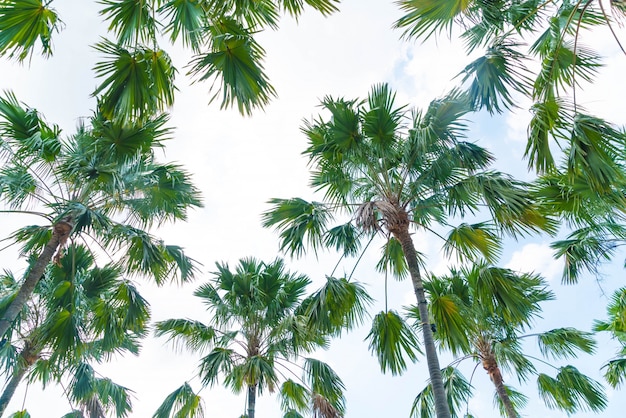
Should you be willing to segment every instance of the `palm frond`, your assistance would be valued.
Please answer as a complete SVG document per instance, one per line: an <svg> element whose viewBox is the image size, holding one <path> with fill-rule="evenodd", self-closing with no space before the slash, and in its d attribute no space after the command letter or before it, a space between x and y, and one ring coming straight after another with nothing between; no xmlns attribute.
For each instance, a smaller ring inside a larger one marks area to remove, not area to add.
<svg viewBox="0 0 626 418"><path fill-rule="evenodd" d="M465 406L473 394L473 387L461 373L458 369L449 366L441 370L447 397L447 401L453 418L461 417L468 418L462 412ZM414 399L410 415L411 418L435 418L435 401L432 390L432 385L429 383Z"/></svg>
<svg viewBox="0 0 626 418"><path fill-rule="evenodd" d="M456 18L464 12L469 6L471 2L467 0L446 0L442 1L434 0L401 0L399 3L400 7L405 13L395 24L395 28L405 28L404 36L411 38L427 38L434 34L446 30L450 33Z"/></svg>
<svg viewBox="0 0 626 418"><path fill-rule="evenodd" d="M332 219L332 215L326 206L317 202L308 202L299 198L292 199L272 199L268 202L274 207L263 214L263 227L275 227L280 232L280 249L293 256L300 256L305 252L305 243L315 251L324 245L324 234L327 222Z"/></svg>
<svg viewBox="0 0 626 418"><path fill-rule="evenodd" d="M382 371L385 372L389 371L394 375L403 373L407 367L406 359L412 362L417 361L417 355L421 350L418 339L415 333L395 311L379 312L374 318L371 329L366 337L369 342L369 348L372 353L376 355Z"/></svg>
<svg viewBox="0 0 626 418"><path fill-rule="evenodd" d="M559 358L572 358L577 356L577 349L588 354L594 354L596 343L591 333L585 332L572 328L559 328L538 334L538 341L540 350L545 357L551 356L556 359Z"/></svg>
<svg viewBox="0 0 626 418"><path fill-rule="evenodd" d="M221 109L236 104L240 113L247 115L251 114L252 110L267 105L276 94L265 73L262 63L265 53L259 44L254 40L251 32L232 19L224 18L211 27L211 51L197 55L190 63L191 67L190 73L201 81L209 80L213 82L210 93L214 93L209 101L215 100L221 91L222 95Z"/></svg>
<svg viewBox="0 0 626 418"><path fill-rule="evenodd" d="M43 4L42 0L10 0L0 3L0 55L7 55L11 58L15 58L19 61L23 61L30 55L38 40L41 42L42 52L45 57L52 55L52 33L59 30L60 21L56 12L48 7L49 3Z"/></svg>
<svg viewBox="0 0 626 418"><path fill-rule="evenodd" d="M204 408L201 397L195 393L189 384L186 382L180 387L171 393L170 393L152 416L152 418L175 418L179 417L194 418L204 418Z"/></svg>
<svg viewBox="0 0 626 418"><path fill-rule="evenodd" d="M550 408L556 408L564 411L568 413L574 413L580 411L589 411L598 412L603 410L607 405L607 398L601 385L578 371L574 366L566 366L559 369L556 379L541 373L538 378L539 393L542 398Z"/></svg>
<svg viewBox="0 0 626 418"><path fill-rule="evenodd" d="M215 329L204 324L198 321L194 321L186 319L170 319L157 322L155 328L155 334L157 337L162 336L168 336L168 340L178 345L180 348L185 347L193 352L200 351L213 345L216 339L216 334Z"/></svg>

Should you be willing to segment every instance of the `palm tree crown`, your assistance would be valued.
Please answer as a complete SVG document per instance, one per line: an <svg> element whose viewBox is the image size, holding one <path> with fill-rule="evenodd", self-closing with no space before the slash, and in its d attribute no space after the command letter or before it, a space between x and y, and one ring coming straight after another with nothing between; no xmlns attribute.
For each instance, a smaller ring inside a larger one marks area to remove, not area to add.
<svg viewBox="0 0 626 418"><path fill-rule="evenodd" d="M130 0L103 0L99 13L107 24L108 36L115 40L104 38L94 46L103 58L94 68L96 75L102 81L92 94L98 97L101 111L108 117L118 116L126 119L147 118L173 105L175 89L174 81L177 70L167 52L159 46L159 40L164 38L190 49L194 56L189 64L191 74L199 80L211 80L211 101L221 96L223 107L236 105L241 112L248 114L254 109L265 106L276 93L263 69L265 52L255 39L257 33L268 28L277 30L281 14L285 14L298 18L307 7L326 15L336 12L338 0L282 0L255 2L203 0L196 1ZM54 33L63 29L62 21L54 7L55 0L12 0L0 2L0 55L23 61L28 60L39 43L45 57L52 56Z"/></svg>
<svg viewBox="0 0 626 418"><path fill-rule="evenodd" d="M33 215L43 220L43 224L21 227L10 236L13 241L22 244L22 253L38 255L13 302L3 311L0 323L0 335L5 333L24 305L50 262L63 258L63 248L70 242L80 238L94 249L103 249L118 262L122 272L131 275L139 274L151 277L160 285L169 278L179 277L183 282L193 276L195 266L179 246L167 245L150 234L150 227L166 222L186 219L187 209L201 205L198 193L185 172L177 165L157 163L153 150L168 136L165 114L145 122L128 124L120 120L109 120L98 114L89 119L89 125L81 125L75 135L63 139L59 127L48 125L35 110L21 105L11 93L0 99L0 157L3 163L0 173L0 201L2 214L19 213Z"/></svg>
<svg viewBox="0 0 626 418"><path fill-rule="evenodd" d="M335 248L347 256L359 253L362 239L370 239L380 232L387 240L379 266L384 271L390 270L401 276L409 272L420 308L427 309L421 274L424 264L423 257L416 250L410 234L411 230L430 232L439 237L441 227L450 227L450 220L468 215L476 215L485 208L491 213L491 220L472 224L463 223L453 228L444 241L444 250L463 259L472 259L481 256L491 261L498 257L502 233L516 235L554 228L552 222L540 214L532 202L527 185L499 172L487 169L494 157L482 147L462 140L467 126L462 118L472 110L467 96L455 91L442 99L434 100L425 112L415 111L407 118L408 112L405 107L396 107L393 94L387 85L375 85L365 101L327 98L321 103L332 118L327 121L321 118L305 123L303 130L310 141L305 154L311 158L311 186L324 192L324 202L307 202L301 199L272 199L273 208L264 215L265 226L274 226L280 231L281 249L293 255L301 255L307 245L316 250L322 247ZM431 378L435 382L438 401L438 416L449 417L436 353L426 311L422 314L424 340ZM394 372L403 371L404 365L398 352L402 346L395 344L393 350L386 353L396 360L380 364ZM379 332L391 332L391 321L398 325L394 313L387 313L374 324ZM335 215L350 215L349 222L334 227L330 227ZM374 349L391 345L373 343ZM406 328L393 326L397 330Z"/></svg>
<svg viewBox="0 0 626 418"><path fill-rule="evenodd" d="M343 416L345 412L344 384L329 366L321 361L302 357L316 348L325 348L328 344L327 333L314 326L311 315L312 307L320 301L320 293L304 298L310 279L303 275L289 273L281 259L268 263L249 258L241 260L234 272L225 264L218 264L214 279L196 290L195 295L202 299L210 314L208 323L183 319L168 320L157 323L157 335L168 335L170 339L195 352L210 351L200 360L199 375L204 386L215 385L222 377L224 384L237 393L247 389L247 418L254 418L256 397L265 391L278 392L285 417L301 417L303 413L312 412L314 416L330 418ZM193 416L190 403L198 404L196 396L186 383L164 402L154 416L160 418L175 416ZM302 368L302 378L293 380L294 367ZM298 365L299 358L304 360L303 365Z"/></svg>
<svg viewBox="0 0 626 418"><path fill-rule="evenodd" d="M67 254L56 264L49 265L30 299L18 317L17 326L6 336L1 352L4 365L3 372L9 381L0 398L0 416L3 414L16 388L23 378L30 375L29 380L39 380L45 385L52 381L69 383L66 393L71 403L84 411L90 411L91 416L101 416L92 411L111 411L118 417L126 417L131 407L129 390L106 379L96 375L90 363L108 361L113 354L120 353L138 354L140 340L145 336L149 314L148 304L130 281L121 278L120 267L112 264L95 268L93 255L84 246L72 245L67 248ZM8 274L4 278L0 307L6 307L21 285Z"/></svg>
<svg viewBox="0 0 626 418"><path fill-rule="evenodd" d="M482 366L494 384L497 402L501 415L511 418L518 418L527 398L505 382L505 375L509 372L522 383L528 381L530 376L536 376L540 396L549 408L557 408L571 414L581 410L600 411L606 407L607 399L600 384L581 373L572 365L554 366L555 360L575 357L579 352L594 353L595 343L590 333L571 328L560 328L540 333L530 333L534 322L541 315L541 304L554 298L545 281L540 277L532 274L519 274L507 269L492 266L483 262L451 271L450 275L429 277L425 284L430 301L430 314L437 326L436 338L442 349L450 350L457 357L446 374L449 401L459 415L463 403L467 402L472 393L471 386L456 368L461 361L471 359ZM431 389L427 388L418 395L414 403L413 417L434 417ZM531 337L537 337L539 352L548 362L525 352L523 340ZM537 365L550 367L558 372L555 378L538 370ZM417 307L410 307L409 316L419 318Z"/></svg>

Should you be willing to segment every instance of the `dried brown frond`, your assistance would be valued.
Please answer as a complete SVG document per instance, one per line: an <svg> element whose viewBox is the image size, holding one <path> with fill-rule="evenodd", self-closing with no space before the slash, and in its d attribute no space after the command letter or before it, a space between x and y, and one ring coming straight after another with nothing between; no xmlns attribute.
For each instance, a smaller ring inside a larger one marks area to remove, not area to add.
<svg viewBox="0 0 626 418"><path fill-rule="evenodd" d="M366 202L361 204L356 211L355 218L356 225L360 228L367 232L377 232L381 230L378 220L376 210L376 202Z"/></svg>
<svg viewBox="0 0 626 418"><path fill-rule="evenodd" d="M313 397L313 418L341 418L342 416L339 411L333 407L329 401L320 394L315 394Z"/></svg>
<svg viewBox="0 0 626 418"><path fill-rule="evenodd" d="M381 223L385 225L387 230L393 234L406 229L409 224L409 218L406 210L398 205L388 201L384 201L365 202L356 210L356 225L366 231L378 232L382 230Z"/></svg>

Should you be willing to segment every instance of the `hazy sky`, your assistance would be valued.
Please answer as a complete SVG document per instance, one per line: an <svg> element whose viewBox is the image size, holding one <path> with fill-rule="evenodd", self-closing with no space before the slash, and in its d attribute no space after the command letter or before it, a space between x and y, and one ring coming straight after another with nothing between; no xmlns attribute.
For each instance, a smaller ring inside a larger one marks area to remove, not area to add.
<svg viewBox="0 0 626 418"><path fill-rule="evenodd" d="M220 111L218 104L208 105L208 85L190 83L183 68L190 55L167 46L178 68L176 103L171 110L176 137L167 143L164 159L181 162L194 176L194 181L203 193L205 208L192 212L187 223L168 226L157 232L169 243L181 245L203 265L197 281L180 288L173 285L158 288L141 281L141 293L151 302L154 321L183 316L206 321L204 308L190 294L208 276L217 260L234 264L242 257L252 256L269 261L278 255L277 236L260 226L260 213L268 209L267 200L273 197L311 197L306 161L301 155L307 142L299 130L302 119L317 115L319 100L325 96L365 97L373 83L388 82L397 92L397 103L423 107L455 85L453 78L470 62L458 41L432 40L423 45L399 41L401 33L390 28L400 14L392 0L344 0L339 13L326 19L310 11L296 22L288 17L282 20L280 30L261 34L258 39L267 52L266 70L280 96L269 107L246 118L231 110ZM18 99L39 110L49 122L59 124L67 134L72 133L80 117L90 115L96 101L89 97L97 83L91 70L98 57L91 47L104 33L95 2L79 0L53 2L66 26L54 39L55 55L47 61L35 55L26 67L0 60L0 89L14 91ZM347 417L407 417L414 397L423 387L428 375L423 360L401 377L383 376L363 340L368 330L369 324L332 343L330 350L316 354L334 367L347 385ZM569 325L588 331L594 318L603 318L607 299L612 290L623 285L622 254L604 270L605 276L600 283L590 276L577 286L560 286L561 263L552 260L548 237L537 237L519 243L511 242L504 251L501 264L519 270L541 272L552 284L559 300L545 304L544 320L537 324L538 331ZM97 369L135 392L133 417L150 417L167 394L187 380L199 390L195 372L199 356L175 352L165 339L148 338L140 357L121 358ZM498 168L524 178L531 178L522 159L529 111L523 110L495 118L477 115L468 137L496 153ZM626 59L601 29L584 36L609 56L596 84L579 95L579 100L596 114L624 125L624 108ZM7 410L20 410L23 400L34 418L58 417L71 409L59 390L51 388L43 394L34 386L25 393L23 384ZM244 412L244 399L218 387L202 391L208 417L233 418ZM468 410L481 418L495 417L492 386L481 367L474 377L476 393ZM356 279L365 283L377 302L370 312L375 313L383 306L383 278L372 269L377 257L375 246L354 274ZM338 260L334 253L288 262L291 270L309 275L319 286ZM600 380L598 368L616 352L617 344L602 338L597 356L582 356L572 364ZM529 417L566 417L563 413L547 410L537 398L535 385L521 386L511 378L509 382L531 397L524 414ZM445 272L446 262L439 253L440 244L416 234L417 249L429 255L428 267L439 273ZM390 306L400 307L414 301L410 283L390 281ZM626 406L624 392L609 392L610 406L601 417L620 418ZM22 273L26 262L8 250L0 253L0 267ZM261 396L257 408L259 417L278 417L278 404L272 396ZM2 216L0 236L26 220ZM354 262L349 260L339 268L349 273ZM462 369L469 377L473 365ZM443 354L442 366L451 359ZM583 412L576 417L592 416Z"/></svg>

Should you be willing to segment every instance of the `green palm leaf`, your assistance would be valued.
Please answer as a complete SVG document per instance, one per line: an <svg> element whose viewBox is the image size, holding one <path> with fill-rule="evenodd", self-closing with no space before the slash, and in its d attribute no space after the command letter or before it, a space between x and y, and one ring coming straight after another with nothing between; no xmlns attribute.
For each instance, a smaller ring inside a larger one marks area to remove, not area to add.
<svg viewBox="0 0 626 418"><path fill-rule="evenodd" d="M328 210L323 204L316 202L308 202L302 199L297 198L295 199L272 199L268 202L273 205L273 208L263 214L263 227L275 227L280 233L280 246L281 250L286 251L291 255L301 256L305 248L304 245L306 243L315 250L324 244L323 237L325 228L328 221L332 219Z"/></svg>
<svg viewBox="0 0 626 418"><path fill-rule="evenodd" d="M321 361L311 358L306 358L304 364L304 372L308 378L310 387L313 394L313 409L314 413L321 417L330 418L345 416L345 399L343 393L345 389L345 385L332 368L327 364Z"/></svg>
<svg viewBox="0 0 626 418"><path fill-rule="evenodd" d="M604 373L604 377L611 387L616 388L620 387L626 380L626 358L620 358L611 360L603 366Z"/></svg>
<svg viewBox="0 0 626 418"><path fill-rule="evenodd" d="M58 29L59 20L55 11L43 4L42 0L7 0L0 3L0 55L7 55L20 61L24 61L32 51L38 39L41 43L43 56L52 56L52 32Z"/></svg>
<svg viewBox="0 0 626 418"><path fill-rule="evenodd" d="M461 412L473 393L473 387L461 373L455 367L447 367L441 370L446 390L448 404L450 408L451 416L455 418L460 417L468 418ZM436 418L435 412L434 399L432 387L429 383L415 398L410 413L410 418Z"/></svg>
<svg viewBox="0 0 626 418"><path fill-rule="evenodd" d="M607 404L607 400L602 387L599 383L580 373L577 369L572 366L567 366L560 369L555 379L541 373L538 377L539 394L549 407L554 408L558 408L568 413L573 413L583 410L587 410L597 412L603 410Z"/></svg>
<svg viewBox="0 0 626 418"><path fill-rule="evenodd" d="M371 352L377 356L381 369L385 372L390 371L394 375L400 374L405 371L407 367L406 358L414 363L417 359L417 353L421 352L417 336L415 335L413 331L395 311L389 311L387 312L381 312L374 317L371 329L366 337L369 342L369 348Z"/></svg>
<svg viewBox="0 0 626 418"><path fill-rule="evenodd" d="M193 390L189 384L185 382L183 385L168 395L164 401L153 415L152 418L204 418L204 408L200 396L193 392Z"/></svg>
<svg viewBox="0 0 626 418"><path fill-rule="evenodd" d="M168 341L180 344L179 348L185 347L192 351L202 351L203 349L212 345L216 338L216 334L215 329L200 322L184 319L171 319L157 322L155 329L155 336L168 336Z"/></svg>
<svg viewBox="0 0 626 418"><path fill-rule="evenodd" d="M127 45L137 42L146 42L155 40L156 28L156 22L154 18L154 0L137 2L133 0L102 0L102 3L105 7L99 12L109 23L109 30L117 35L119 43Z"/></svg>
<svg viewBox="0 0 626 418"><path fill-rule="evenodd" d="M402 0L399 2L400 8L406 13L394 24L398 28L405 28L404 36L409 37L428 37L437 32L445 30L450 31L457 16L465 11L471 2L467 0Z"/></svg>
<svg viewBox="0 0 626 418"><path fill-rule="evenodd" d="M162 50L155 50L144 47L137 47L133 49L126 49L105 39L99 43L95 45L95 49L104 55L105 60L98 63L94 68L97 77L104 79L94 92L94 96L101 95L99 102L100 111L108 118L121 117L125 119L143 119L165 109L173 104L175 88L174 84L175 70L168 55Z"/></svg>
<svg viewBox="0 0 626 418"><path fill-rule="evenodd" d="M479 223L474 225L462 224L456 227L451 230L444 245L444 251L448 257L454 253L460 260L474 260L481 256L488 261L495 261L501 253L501 245L499 237L495 234L489 226L484 223Z"/></svg>
<svg viewBox="0 0 626 418"><path fill-rule="evenodd" d="M281 408L286 411L293 410L299 412L307 411L309 406L310 392L306 387L288 378L281 386L280 390Z"/></svg>
<svg viewBox="0 0 626 418"><path fill-rule="evenodd" d="M221 109L237 104L238 110L243 114L250 115L253 109L263 107L275 96L275 91L264 72L262 63L265 52L254 40L251 33L234 20L225 18L214 24L211 28L211 51L197 55L190 63L191 67L190 73L200 80L213 80L214 84L210 92L216 90L209 101L215 100L221 91L222 95Z"/></svg>
<svg viewBox="0 0 626 418"><path fill-rule="evenodd" d="M383 248L381 259L379 261L376 266L377 270L384 273L391 272L394 277L399 280L402 280L406 278L408 274L408 268L400 242L391 236L386 242Z"/></svg>
<svg viewBox="0 0 626 418"><path fill-rule="evenodd" d="M528 397L522 393L516 390L512 387L508 385L504 385L504 389L515 411L522 410L528 403ZM506 416L506 410L504 405L500 398L496 395L494 395L494 403L497 407L499 411L501 416Z"/></svg>
<svg viewBox="0 0 626 418"><path fill-rule="evenodd" d="M525 56L517 50L520 45L505 38L497 38L488 48L485 55L477 59L465 67L462 73L464 73L463 82L470 80L469 93L470 99L479 110L485 108L491 115L495 112L500 113L504 110L510 110L516 106L515 101L511 94L511 90L527 95L531 83L528 72L523 64Z"/></svg>
<svg viewBox="0 0 626 418"><path fill-rule="evenodd" d="M576 357L578 350L590 354L594 354L596 343L591 334L571 328L558 328L542 333L538 335L539 349L545 357L551 356L554 358L569 358Z"/></svg>
<svg viewBox="0 0 626 418"><path fill-rule="evenodd" d="M174 42L180 37L184 46L189 45L194 52L199 52L200 48L205 42L202 32L205 24L205 12L200 2L192 0L172 0L166 2L159 8L159 12L164 14L165 18L169 20L164 29L165 33L169 33L171 41Z"/></svg>

